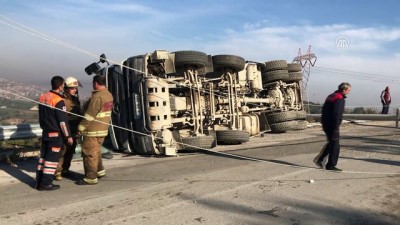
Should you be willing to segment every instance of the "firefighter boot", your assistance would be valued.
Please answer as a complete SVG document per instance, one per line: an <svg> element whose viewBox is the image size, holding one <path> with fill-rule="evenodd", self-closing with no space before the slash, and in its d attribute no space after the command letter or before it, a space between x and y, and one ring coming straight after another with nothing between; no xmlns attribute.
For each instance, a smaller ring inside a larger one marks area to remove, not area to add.
<svg viewBox="0 0 400 225"><path fill-rule="evenodd" d="M51 184L47 185L44 185L40 184L38 188L39 191L49 191L56 190L60 189L60 185Z"/></svg>
<svg viewBox="0 0 400 225"><path fill-rule="evenodd" d="M58 172L54 174L54 180L59 181L63 180L62 179L62 173L60 172Z"/></svg>

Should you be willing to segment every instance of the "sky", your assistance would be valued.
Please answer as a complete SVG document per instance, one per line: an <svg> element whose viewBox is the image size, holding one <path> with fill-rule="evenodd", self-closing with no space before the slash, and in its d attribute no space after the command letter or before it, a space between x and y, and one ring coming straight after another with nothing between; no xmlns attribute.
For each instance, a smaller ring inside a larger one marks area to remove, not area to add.
<svg viewBox="0 0 400 225"><path fill-rule="evenodd" d="M307 96L310 101L322 103L327 95L335 91L341 82L346 81L351 83L352 91L348 96L346 105L350 107L372 107L381 108L380 97L381 92L386 86L390 86L392 97L392 108L400 107L400 8L400 2L396 0L346 1L333 0L285 1L249 0L189 0L147 1L119 0L110 1L96 0L40 0L36 1L20 0L0 0L0 77L15 81L26 81L50 86L50 80L53 75L74 76L85 84L84 89L90 91L91 77L85 74L84 67L98 60L100 54L105 53L110 62L119 63L132 56L145 54L160 49L171 51L188 50L200 51L212 55L224 54L237 55L252 61L263 62L282 59L291 62L298 54L300 48L302 54L306 54L309 46L317 58L309 73L307 85ZM32 35L36 32L42 35Z"/></svg>

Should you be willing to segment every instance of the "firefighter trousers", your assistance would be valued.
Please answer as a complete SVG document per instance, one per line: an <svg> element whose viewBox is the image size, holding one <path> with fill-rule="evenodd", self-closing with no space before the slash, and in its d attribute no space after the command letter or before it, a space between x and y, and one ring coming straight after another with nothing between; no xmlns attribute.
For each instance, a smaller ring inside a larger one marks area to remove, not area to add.
<svg viewBox="0 0 400 225"><path fill-rule="evenodd" d="M69 144L64 141L63 149L62 147L61 151L60 158L58 162L58 165L56 170L56 174L60 174L64 171L68 171L71 165L71 163L73 156L74 155L77 143L75 137L73 140L73 144L71 145L67 145Z"/></svg>
<svg viewBox="0 0 400 225"><path fill-rule="evenodd" d="M82 146L82 154L84 166L85 176L84 180L87 182L92 183L97 183L97 178L105 175L105 170L103 166L101 154L101 147L104 141L104 137L92 137L84 136Z"/></svg>
<svg viewBox="0 0 400 225"><path fill-rule="evenodd" d="M36 176L37 185L48 185L52 184L53 180L53 176L55 173L58 163L61 152L60 151L63 145L61 134L58 132L49 132L43 131L42 136L42 143L40 152L40 156L37 169Z"/></svg>

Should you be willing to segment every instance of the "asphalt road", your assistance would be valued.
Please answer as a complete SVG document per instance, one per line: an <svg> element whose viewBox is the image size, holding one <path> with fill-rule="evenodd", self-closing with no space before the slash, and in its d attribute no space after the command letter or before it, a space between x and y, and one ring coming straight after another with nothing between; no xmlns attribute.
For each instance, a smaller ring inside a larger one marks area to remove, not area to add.
<svg viewBox="0 0 400 225"><path fill-rule="evenodd" d="M82 161L74 160L72 169L76 172L76 176L60 181L61 189L53 192L38 192L32 188L36 161L32 159L21 161L15 166L0 164L0 220L0 224L157 224L223 224L227 225L240 224L290 224L294 225L311 224L400 224L400 130L394 127L394 122L374 122L376 123L350 124L343 125L341 142L342 150L338 166L346 171L339 173L316 169L311 160L325 144L325 138L319 127L308 128L304 131L290 132L283 134L267 134L263 137L256 137L246 144L230 146L218 146L215 150L226 154L222 155L216 153L182 154L178 157L146 157L115 154L113 159L104 161L108 175L95 186L76 186L73 181L82 177Z"/></svg>

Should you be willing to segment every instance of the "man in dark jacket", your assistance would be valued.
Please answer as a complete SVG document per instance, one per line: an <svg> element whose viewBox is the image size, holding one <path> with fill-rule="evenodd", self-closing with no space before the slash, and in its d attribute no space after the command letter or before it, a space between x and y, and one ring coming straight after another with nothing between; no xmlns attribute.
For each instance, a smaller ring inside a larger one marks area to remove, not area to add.
<svg viewBox="0 0 400 225"><path fill-rule="evenodd" d="M61 150L63 143L63 138L67 139L67 144L71 145L73 142L70 131L67 116L65 104L61 92L63 91L65 83L63 78L59 76L54 76L51 80L52 90L41 95L39 99L39 121L42 132L42 142L36 176L36 189L40 191L46 191L57 190L61 186L53 184L53 176L57 168Z"/></svg>
<svg viewBox="0 0 400 225"><path fill-rule="evenodd" d="M327 97L323 106L322 111L321 121L323 129L327 138L328 143L324 147L319 154L315 157L314 162L318 167L323 168L322 162L325 157L329 155L328 162L326 165L326 170L340 171L342 170L336 167L340 151L339 138L339 128L342 121L343 114L345 105L345 100L346 96L350 93L351 89L351 85L345 81L338 86L338 90L331 94Z"/></svg>

